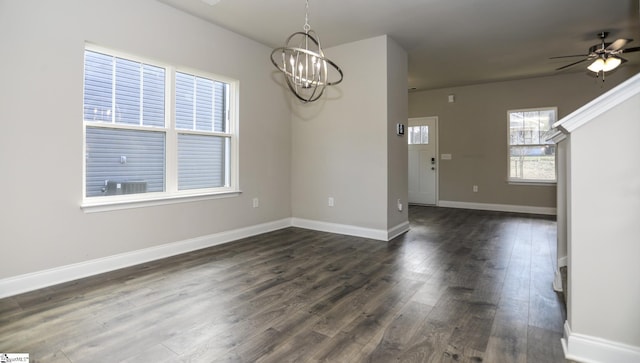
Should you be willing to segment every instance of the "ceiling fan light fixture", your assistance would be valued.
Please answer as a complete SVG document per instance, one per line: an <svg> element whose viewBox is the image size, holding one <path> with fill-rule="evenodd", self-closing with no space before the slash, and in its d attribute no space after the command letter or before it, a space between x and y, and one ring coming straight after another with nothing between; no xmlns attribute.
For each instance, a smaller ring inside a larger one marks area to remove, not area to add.
<svg viewBox="0 0 640 363"><path fill-rule="evenodd" d="M609 32L601 32L597 34L601 44L591 46L586 55L572 55L555 57L551 57L551 59L574 57L585 57L582 59L555 69L559 71L585 62L591 62L587 68L591 72L595 73L597 77L602 76L603 82L605 73L612 71L627 60L618 55L625 53L637 52L640 51L640 47L629 48L625 48L626 44L634 40L621 38L610 43L604 42Z"/></svg>
<svg viewBox="0 0 640 363"><path fill-rule="evenodd" d="M604 66L602 70L605 72L608 72L613 70L619 66L622 62L620 58L614 57L608 57L604 63Z"/></svg>
<svg viewBox="0 0 640 363"><path fill-rule="evenodd" d="M604 72L608 72L613 70L619 66L623 62L620 58L612 56L608 57L600 57L595 60L592 64L588 66L588 70L589 70L595 73Z"/></svg>
<svg viewBox="0 0 640 363"><path fill-rule="evenodd" d="M599 72L603 71L603 70L605 66L605 62L602 58L598 57L593 63L587 67L587 69L595 73L599 73Z"/></svg>

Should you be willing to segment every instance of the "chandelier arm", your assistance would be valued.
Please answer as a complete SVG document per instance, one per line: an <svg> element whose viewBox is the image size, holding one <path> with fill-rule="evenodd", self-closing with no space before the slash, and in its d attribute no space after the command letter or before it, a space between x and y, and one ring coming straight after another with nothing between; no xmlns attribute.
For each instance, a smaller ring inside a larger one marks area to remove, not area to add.
<svg viewBox="0 0 640 363"><path fill-rule="evenodd" d="M314 56L316 56L318 60L325 62L325 73L327 72L326 63L327 63L333 67L335 71L337 71L340 77L337 81L328 82L324 85L336 85L342 82L344 76L342 70L336 63L325 57L321 56L317 53L306 49L294 47L280 47L276 48L272 51L271 60L275 67L288 76L294 76L295 70L289 71L286 67L286 51L290 51L293 53L302 53ZM283 55L283 66L279 64L275 61L273 55L281 51Z"/></svg>
<svg viewBox="0 0 640 363"><path fill-rule="evenodd" d="M337 71L340 76L340 77L337 81L331 82L329 82L325 83L329 86L336 85L342 82L343 78L343 72L339 66L328 58L324 58L322 59L326 62L325 65L325 69L326 67L326 63L328 63Z"/></svg>
<svg viewBox="0 0 640 363"><path fill-rule="evenodd" d="M286 81L289 88L296 97L297 98L302 101L306 103L315 101L321 97L324 91L324 86L320 87L320 91L316 96L317 87L316 89L315 87L313 92L310 96L306 98L300 95L298 91L297 90L297 85L292 84L289 78L287 77L286 76Z"/></svg>
<svg viewBox="0 0 640 363"><path fill-rule="evenodd" d="M335 63L329 59L324 57L324 53L323 53L319 38L315 32L316 31L310 30L306 33L310 35L309 36L314 43L318 46L318 53L320 53L322 60L323 60L331 64L335 70L339 73L340 77L339 81L331 82L327 83L327 85L335 85L340 84L343 79L343 73L340 67Z"/></svg>
<svg viewBox="0 0 640 363"><path fill-rule="evenodd" d="M295 76L293 73L286 70L284 70L273 60L272 56L272 61L276 67L277 67L287 75L285 78L288 87L293 94L301 101L305 103L311 102L315 101L321 97L324 91L326 84L320 85L319 87L315 87L312 93L307 97L303 97L298 90L298 85L290 80L295 78ZM280 50L284 50L284 47L279 49L275 49L272 53L273 54ZM317 92L317 88L321 88L319 92ZM325 76L326 79L326 73Z"/></svg>

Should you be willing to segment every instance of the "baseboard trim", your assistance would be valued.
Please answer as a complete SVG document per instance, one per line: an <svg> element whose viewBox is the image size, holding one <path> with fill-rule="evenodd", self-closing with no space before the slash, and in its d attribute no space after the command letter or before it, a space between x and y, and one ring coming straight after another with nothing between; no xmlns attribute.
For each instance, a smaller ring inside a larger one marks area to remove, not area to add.
<svg viewBox="0 0 640 363"><path fill-rule="evenodd" d="M387 233L387 241L389 241L395 238L404 233L408 232L410 228L410 224L408 220L396 226L391 228Z"/></svg>
<svg viewBox="0 0 640 363"><path fill-rule="evenodd" d="M348 235L379 240L387 242L390 231L355 226L312 220L297 218L292 218L292 226L297 227L319 231Z"/></svg>
<svg viewBox="0 0 640 363"><path fill-rule="evenodd" d="M443 207L467 209L497 211L533 214L550 215L557 215L557 208L516 205L496 204L484 203L477 203L454 201L439 200L438 205L439 207Z"/></svg>
<svg viewBox="0 0 640 363"><path fill-rule="evenodd" d="M640 362L640 347L632 346L600 338L576 333L572 332L568 321L565 321L564 328L564 336L562 339L562 345L566 359L587 363L603 363L607 362L626 363L631 363Z"/></svg>
<svg viewBox="0 0 640 363"><path fill-rule="evenodd" d="M557 292L561 292L565 291L563 289L562 278L561 273L559 269L558 268L555 272L555 274L552 286L553 286L553 290Z"/></svg>
<svg viewBox="0 0 640 363"><path fill-rule="evenodd" d="M26 274L0 279L0 298L3 298L75 280L132 266L197 250L222 244L292 226L309 229L373 239L384 241L388 241L409 230L409 221L402 223L388 230L380 230L354 226L317 221L295 218L286 218L280 220L194 238L153 247L81 262Z"/></svg>
<svg viewBox="0 0 640 363"><path fill-rule="evenodd" d="M553 283L553 287L554 291L559 292L563 292L564 288L562 282L562 276L560 270L560 268L567 266L567 260L568 262L567 256L562 257L558 258L557 263L557 269L556 269Z"/></svg>
<svg viewBox="0 0 640 363"><path fill-rule="evenodd" d="M565 266L568 266L568 258L567 256L563 256L563 257L558 258L557 262L558 266L558 269Z"/></svg>
<svg viewBox="0 0 640 363"><path fill-rule="evenodd" d="M7 278L0 280L0 298L8 297L46 287L123 268L209 247L222 244L263 233L269 232L291 226L291 218L286 218L281 220L270 222L176 242L87 261Z"/></svg>

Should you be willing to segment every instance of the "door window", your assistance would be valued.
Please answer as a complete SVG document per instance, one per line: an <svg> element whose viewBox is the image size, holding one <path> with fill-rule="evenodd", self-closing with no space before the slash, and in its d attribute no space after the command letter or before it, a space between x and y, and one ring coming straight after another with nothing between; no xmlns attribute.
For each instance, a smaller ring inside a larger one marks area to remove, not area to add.
<svg viewBox="0 0 640 363"><path fill-rule="evenodd" d="M425 125L420 126L410 126L408 129L409 133L408 142L409 145L414 144L429 144L429 126Z"/></svg>

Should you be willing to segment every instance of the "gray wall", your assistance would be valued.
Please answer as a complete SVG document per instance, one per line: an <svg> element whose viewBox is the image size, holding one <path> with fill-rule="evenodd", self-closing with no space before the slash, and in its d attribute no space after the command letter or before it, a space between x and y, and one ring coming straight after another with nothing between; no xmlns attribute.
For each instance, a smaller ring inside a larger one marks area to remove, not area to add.
<svg viewBox="0 0 640 363"><path fill-rule="evenodd" d="M474 85L409 93L409 117L439 116L439 152L452 154L452 160L440 160L439 189L439 200L473 203L481 203L556 208L556 186L539 186L507 184L507 110L513 109L557 106L559 119L610 89L638 71L623 67L613 74L607 75L606 82L597 81L581 72L549 77ZM450 93L455 95L455 103L448 103L447 97ZM472 192L472 185L479 185L479 193Z"/></svg>
<svg viewBox="0 0 640 363"><path fill-rule="evenodd" d="M408 62L407 53L392 39L388 37L387 50L387 99L387 137L388 157L387 161L388 197L387 206L388 212L388 227L392 228L408 221L408 156L407 135L397 136L396 126L398 123L407 124L408 112L408 96L407 92L408 84ZM404 207L402 211L398 210L397 203L399 199Z"/></svg>
<svg viewBox="0 0 640 363"><path fill-rule="evenodd" d="M0 279L157 246L291 217L290 174L291 115L280 88L273 80L269 48L152 0L127 1L63 0L59 1L0 1L0 120L3 126L0 136L0 190L4 191L0 210L0 240L2 252ZM82 180L82 118L83 54L85 41L148 58L238 79L240 86L240 196L228 198L97 213L84 213L80 206L83 191ZM253 197L260 197L260 208L252 208Z"/></svg>
<svg viewBox="0 0 640 363"><path fill-rule="evenodd" d="M395 123L406 120L406 53L386 36L380 36L326 49L325 53L345 71L345 77L342 83L326 91L326 99L313 104L293 103L292 134L292 184L293 216L301 219L369 229L383 232L407 219L407 214L398 212L394 203L390 205L389 200L407 197L406 170L406 139L395 137ZM335 207L329 207L326 200L331 196L335 199ZM397 172L406 174L402 176L388 175Z"/></svg>

